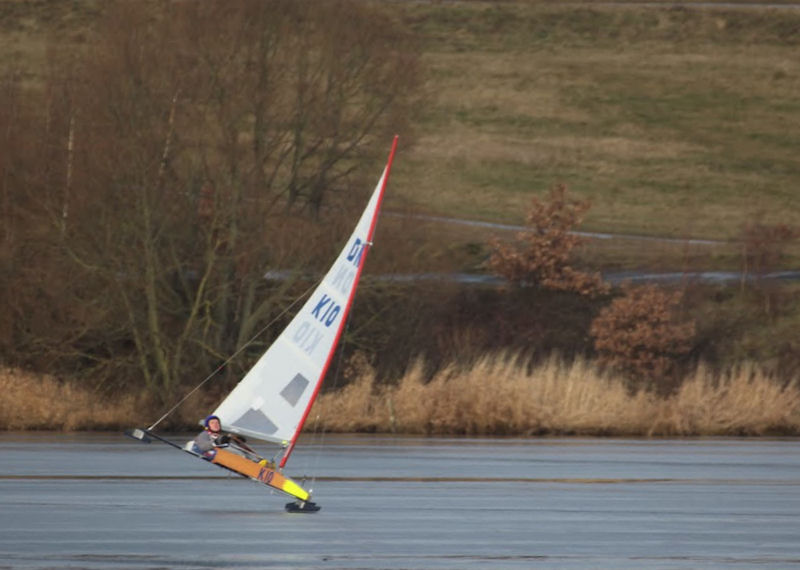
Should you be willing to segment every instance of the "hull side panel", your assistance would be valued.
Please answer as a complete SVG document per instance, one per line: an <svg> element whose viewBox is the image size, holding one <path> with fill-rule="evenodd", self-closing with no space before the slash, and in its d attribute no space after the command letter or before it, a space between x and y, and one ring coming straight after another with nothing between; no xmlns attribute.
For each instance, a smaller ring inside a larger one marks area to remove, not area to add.
<svg viewBox="0 0 800 570"><path fill-rule="evenodd" d="M285 476L277 470L273 464L264 462L259 463L237 454L223 449L216 449L214 456L210 459L211 463L235 472L276 489L303 501L309 500L309 493L291 479Z"/></svg>

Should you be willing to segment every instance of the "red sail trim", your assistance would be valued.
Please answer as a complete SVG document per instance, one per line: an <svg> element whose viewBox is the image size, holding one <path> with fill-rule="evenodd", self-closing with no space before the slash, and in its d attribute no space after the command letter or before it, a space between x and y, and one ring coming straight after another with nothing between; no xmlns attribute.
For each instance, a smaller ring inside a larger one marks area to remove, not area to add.
<svg viewBox="0 0 800 570"><path fill-rule="evenodd" d="M354 284L347 301L346 307L342 317L332 346L305 411L291 440L280 462L279 467L283 468L292 452L321 387L322 381L327 372L339 342L343 329L351 308L370 246L371 246L385 190L387 185L392 164L398 141L398 135L395 135L385 169L382 184L379 192L376 206L367 236L367 239L354 280Z"/></svg>

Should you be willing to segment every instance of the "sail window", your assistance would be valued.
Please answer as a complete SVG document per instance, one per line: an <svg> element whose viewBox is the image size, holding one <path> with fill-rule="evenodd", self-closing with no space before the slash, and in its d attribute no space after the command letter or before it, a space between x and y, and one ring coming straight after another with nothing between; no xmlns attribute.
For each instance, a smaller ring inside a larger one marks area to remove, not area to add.
<svg viewBox="0 0 800 570"><path fill-rule="evenodd" d="M269 435L277 432L278 426L273 422L260 410L256 410L250 409L232 424L236 427L257 433L261 433Z"/></svg>
<svg viewBox="0 0 800 570"><path fill-rule="evenodd" d="M298 373L294 377L284 388L280 393L284 398L288 402L294 407L297 404L306 388L309 384L309 382L305 377Z"/></svg>

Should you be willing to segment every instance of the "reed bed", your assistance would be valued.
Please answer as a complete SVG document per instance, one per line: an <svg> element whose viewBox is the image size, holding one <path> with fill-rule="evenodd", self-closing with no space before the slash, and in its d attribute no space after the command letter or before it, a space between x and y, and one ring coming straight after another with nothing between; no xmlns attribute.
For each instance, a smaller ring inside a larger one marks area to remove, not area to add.
<svg viewBox="0 0 800 570"><path fill-rule="evenodd" d="M447 367L427 382L420 362L415 363L395 386L378 386L373 375L366 374L342 390L321 397L315 408L320 428L333 432L359 431L441 435L526 435L551 434L602 436L680 436L800 434L800 390L796 381L786 382L775 379L753 364L745 364L718 374L700 365L675 394L665 397L646 390L630 391L624 379L605 373L588 361L580 359L567 363L555 358L533 367L518 357L501 354L483 357L471 368Z"/></svg>
<svg viewBox="0 0 800 570"><path fill-rule="evenodd" d="M50 376L35 377L18 370L0 368L0 430L57 430L62 431L103 430L134 426L137 418L137 411L141 409L136 398L130 395L117 397L111 402L96 396L91 390L73 383L61 381Z"/></svg>
<svg viewBox="0 0 800 570"><path fill-rule="evenodd" d="M747 363L728 370L721 374L716 374L701 365L690 378L686 379L679 390L673 397L661 402L649 433L660 435L761 435L773 433L800 434L800 390L796 379L789 382L780 382L752 363Z"/></svg>
<svg viewBox="0 0 800 570"><path fill-rule="evenodd" d="M422 361L413 362L404 376L394 385L379 384L371 368L362 366L357 377L342 389L320 396L306 428L331 432L374 432L436 435L515 435L651 436L800 435L800 389L796 378L789 381L772 377L756 364L746 363L719 373L701 364L672 395L664 397L647 390L631 391L623 379L603 371L592 363L582 359L566 362L555 357L533 366L521 357L502 353L484 356L469 368L453 364L428 379ZM112 399L99 397L88 388L49 377L35 377L16 370L0 369L0 430L122 430L156 418L156 407L139 397L120 395ZM169 420L172 429L195 427L197 419L208 413L210 399L201 394L197 401L181 407Z"/></svg>
<svg viewBox="0 0 800 570"><path fill-rule="evenodd" d="M119 394L112 396L101 396L86 386L48 376L35 376L16 369L0 368L0 430L11 431L39 430L72 431L99 431L124 430L154 421L164 410L164 406L154 404L152 398L145 395ZM209 403L207 398L199 397L178 409L162 426L171 429L196 428L198 419L206 415Z"/></svg>

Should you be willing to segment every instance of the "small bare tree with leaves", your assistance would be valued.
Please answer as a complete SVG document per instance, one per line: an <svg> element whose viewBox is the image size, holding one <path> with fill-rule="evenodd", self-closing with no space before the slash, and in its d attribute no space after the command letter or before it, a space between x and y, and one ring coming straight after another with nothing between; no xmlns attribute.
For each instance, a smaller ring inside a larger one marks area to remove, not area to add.
<svg viewBox="0 0 800 570"><path fill-rule="evenodd" d="M764 278L769 272L777 270L788 246L800 238L800 228L784 224L768 225L758 221L746 223L741 233L742 253L742 289L748 278L752 276L755 288L760 292L763 303L764 311L768 316L772 313L776 304L775 300L777 296L776 287L770 287Z"/></svg>
<svg viewBox="0 0 800 570"><path fill-rule="evenodd" d="M489 243L493 250L488 264L492 272L519 286L537 286L545 289L574 292L579 294L592 296L607 292L608 288L598 273L587 273L576 269L570 265L570 257L575 247L583 243L584 239L571 231L583 221L583 216L590 206L590 202L569 197L566 185L561 184L552 189L546 202L534 197L527 219L530 230L518 233L515 243L504 243L495 238Z"/></svg>
<svg viewBox="0 0 800 570"><path fill-rule="evenodd" d="M623 295L617 298L608 306L602 309L591 325L591 334L601 362L629 374L639 380L662 381L674 372L678 359L690 351L695 333L695 322L682 317L678 309L682 298L682 292L669 292L653 284L634 286L629 283L622 286Z"/></svg>

